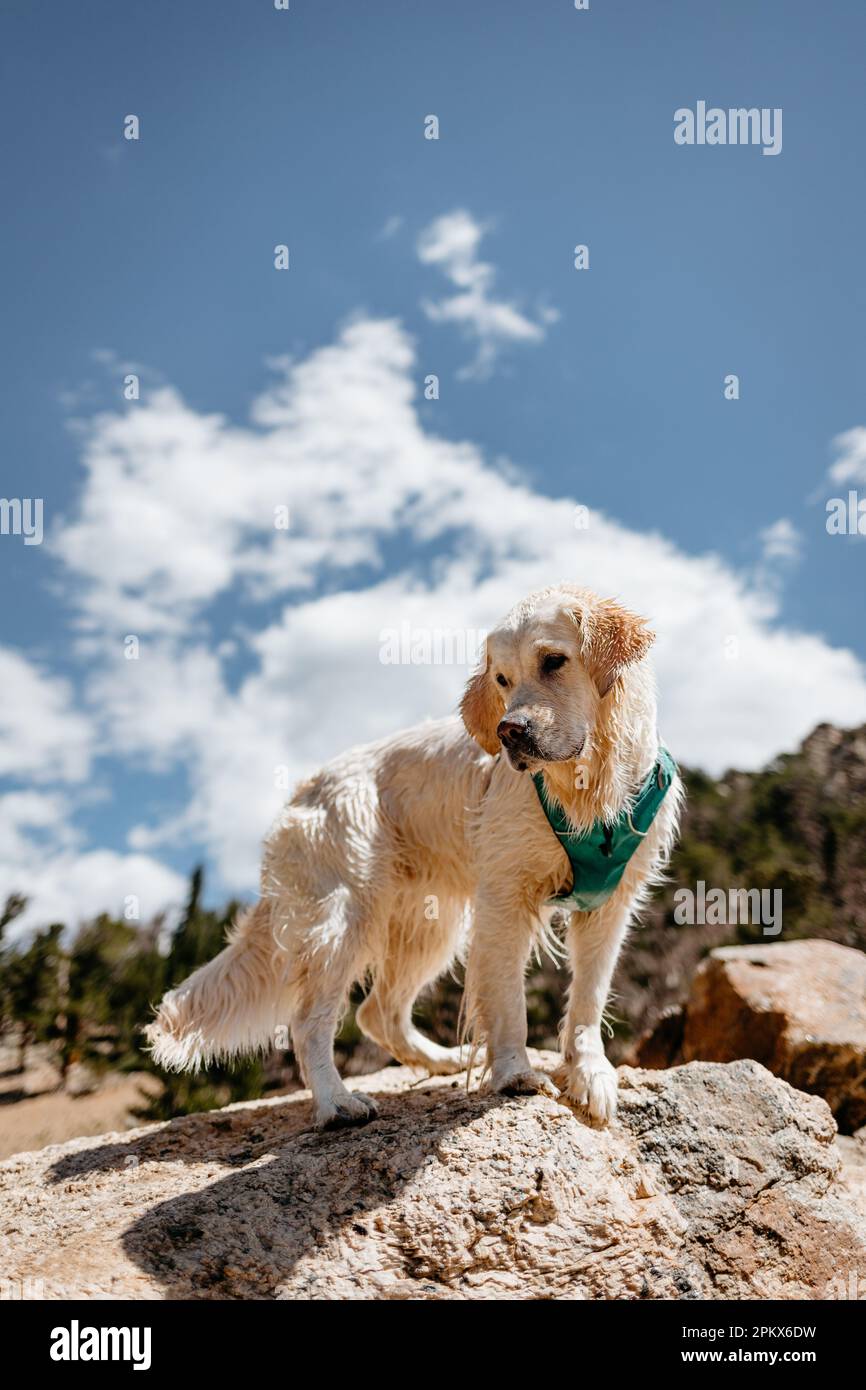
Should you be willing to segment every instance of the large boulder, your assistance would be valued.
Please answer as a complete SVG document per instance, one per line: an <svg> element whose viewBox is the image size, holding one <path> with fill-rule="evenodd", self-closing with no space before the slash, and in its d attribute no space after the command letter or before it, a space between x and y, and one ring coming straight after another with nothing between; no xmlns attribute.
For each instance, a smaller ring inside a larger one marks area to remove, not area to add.
<svg viewBox="0 0 866 1390"><path fill-rule="evenodd" d="M845 1280L866 1281L866 1217L841 1180L833 1119L825 1102L793 1090L753 1061L726 1065L696 1063L667 1071L620 1070L621 1114L611 1130L593 1130L565 1104L544 1097L508 1098L466 1090L464 1079L423 1080L396 1066L351 1083L378 1095L382 1115L363 1130L314 1133L307 1092L17 1156L1 1165L3 1279L48 1298L384 1300L829 1298L839 1296ZM541 1053L535 1063L551 1070L556 1058Z"/></svg>
<svg viewBox="0 0 866 1390"><path fill-rule="evenodd" d="M685 1012L681 1059L725 1062L751 1057L797 1088L825 1098L843 1132L850 1133L866 1123L866 953L823 940L806 940L715 949L696 972ZM649 1061L650 1043L644 1042L638 1056Z"/></svg>

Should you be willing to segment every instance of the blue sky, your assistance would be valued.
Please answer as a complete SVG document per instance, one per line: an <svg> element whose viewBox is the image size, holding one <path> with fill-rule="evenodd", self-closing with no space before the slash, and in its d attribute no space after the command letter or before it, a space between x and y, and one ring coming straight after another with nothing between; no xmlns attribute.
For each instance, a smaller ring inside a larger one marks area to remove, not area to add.
<svg viewBox="0 0 866 1390"><path fill-rule="evenodd" d="M90 3L84 8L7 2L2 21L4 241L3 496L45 498L45 544L0 536L7 699L0 818L10 848L0 868L0 891L26 885L41 909L83 911L138 891L149 909L169 898L191 862L206 858L214 892L254 890L256 846L274 806L273 758L297 774L350 741L453 706L464 671L393 672L379 690L375 643L357 637L403 619L489 624L531 582L566 578L617 588L658 623L660 680L682 756L712 768L758 765L824 719L866 719L862 541L826 535L825 500L866 479L862 245L866 11L858 3L592 3L586 14L567 3L303 3ZM783 108L783 152L771 159L753 147L677 147L672 113L697 103ZM269 498L293 505L288 567L264 542ZM604 520L585 537L561 532L545 501L567 498ZM126 633L142 638L134 693L116 655ZM712 673L723 640L740 633L744 657ZM476 518L500 483L501 534ZM141 402L122 401L124 363L141 374ZM460 275L482 298L460 318ZM274 271L275 244L290 246L291 270ZM590 246L590 270L574 271L574 244ZM141 140L122 139L126 114L140 116ZM438 401L419 395L429 372L441 378ZM739 374L740 400L723 399L725 374ZM440 140L424 140L424 117L439 116ZM169 556L168 573L132 553ZM486 370L471 371L486 341Z"/></svg>

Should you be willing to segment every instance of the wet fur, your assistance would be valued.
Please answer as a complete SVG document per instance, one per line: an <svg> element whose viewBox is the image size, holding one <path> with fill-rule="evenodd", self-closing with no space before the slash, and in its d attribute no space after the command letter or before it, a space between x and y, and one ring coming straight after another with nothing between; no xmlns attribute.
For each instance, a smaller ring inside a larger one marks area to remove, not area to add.
<svg viewBox="0 0 866 1390"><path fill-rule="evenodd" d="M655 689L646 655L653 638L644 621L613 602L567 585L533 594L516 607L488 638L486 661L469 682L457 717L428 723L342 755L298 787L266 839L259 903L240 917L223 952L164 998L148 1031L154 1059L167 1068L189 1069L275 1045L278 1029L287 1027L321 1127L365 1122L376 1113L372 1099L346 1090L333 1064L333 1038L352 983L369 978L372 986L358 1013L359 1026L401 1062L435 1073L458 1072L466 1056L429 1040L414 1027L411 1010L419 992L460 957L467 956L464 1022L473 1048L485 1047L489 1084L505 1092L557 1091L550 1080L532 1071L527 1055L523 977L531 950L550 928L546 901L569 881L569 863L547 822L528 772L518 772L501 752L496 729L505 714L519 707L554 752L584 739L580 758L541 762L550 794L560 801L576 829L616 818L630 801L657 756ZM616 892L598 912L572 914L564 939L573 978L561 1036L563 1089L599 1124L610 1120L616 1108L616 1078L600 1043L602 1017L619 946L673 845L682 790L677 778ZM548 642L569 650L568 665L556 681L537 676L537 652ZM512 674L508 690L496 683L499 665ZM577 760L587 786L575 788Z"/></svg>

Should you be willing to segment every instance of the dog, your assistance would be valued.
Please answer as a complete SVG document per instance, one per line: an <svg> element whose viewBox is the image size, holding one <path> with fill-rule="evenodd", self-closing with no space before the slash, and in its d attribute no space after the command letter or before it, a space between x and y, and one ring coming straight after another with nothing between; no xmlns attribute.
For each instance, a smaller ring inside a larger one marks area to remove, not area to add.
<svg viewBox="0 0 866 1390"><path fill-rule="evenodd" d="M259 902L232 927L225 950L164 997L147 1032L155 1062L169 1069L190 1069L273 1045L276 1029L287 1024L320 1129L365 1123L377 1115L373 1099L346 1089L335 1067L332 1042L351 986L361 979L372 983L356 1017L361 1029L402 1063L435 1074L458 1073L467 1067L463 1049L441 1046L414 1027L412 1013L417 994L465 952L464 1031L474 1054L484 1047L486 1084L498 1093L560 1095L554 1080L533 1068L528 1057L524 975L533 947L547 938L556 909L568 908L565 935L572 976L561 1034L560 1086L597 1126L615 1116L618 1078L604 1051L601 1028L614 968L629 925L664 868L674 843L683 791L675 766L662 789L654 680L646 657L654 638L644 619L588 590L563 585L538 591L519 603L487 637L485 658L466 686L458 716L430 722L348 752L299 785L265 841ZM561 898L576 872L569 857L597 835L602 854L618 844L619 826L630 839L615 885L588 899ZM659 801L644 831L633 824L643 787Z"/></svg>

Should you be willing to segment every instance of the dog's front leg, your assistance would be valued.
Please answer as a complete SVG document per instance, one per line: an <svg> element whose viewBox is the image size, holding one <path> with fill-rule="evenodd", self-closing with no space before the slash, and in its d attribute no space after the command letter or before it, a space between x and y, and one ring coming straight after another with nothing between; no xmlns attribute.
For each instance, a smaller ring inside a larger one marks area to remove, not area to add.
<svg viewBox="0 0 866 1390"><path fill-rule="evenodd" d="M556 1096L560 1093L550 1078L532 1068L527 1052L527 1022L524 985L524 976L533 937L532 921L500 898L481 893L477 905L467 967L465 1008L468 1030L474 1040L486 1042L490 1088L506 1094L543 1093Z"/></svg>
<svg viewBox="0 0 866 1390"><path fill-rule="evenodd" d="M576 913L572 915L568 931L572 976L566 1015L561 1030L563 1073L559 1078L569 1099L586 1109L595 1124L605 1125L615 1116L618 1086L616 1070L605 1055L601 1032L602 1018L619 952L625 938L630 916L631 902L619 903L612 899L604 907L590 914Z"/></svg>

